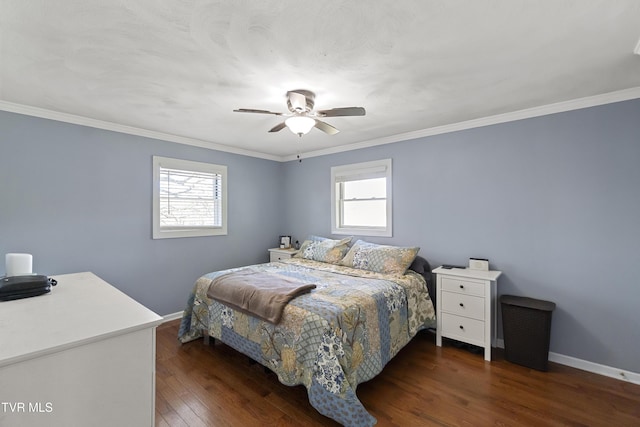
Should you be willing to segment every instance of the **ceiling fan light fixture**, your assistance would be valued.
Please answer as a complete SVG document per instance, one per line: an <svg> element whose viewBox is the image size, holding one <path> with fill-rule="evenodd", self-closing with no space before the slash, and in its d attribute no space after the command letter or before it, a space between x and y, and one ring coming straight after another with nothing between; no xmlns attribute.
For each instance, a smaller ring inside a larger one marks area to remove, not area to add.
<svg viewBox="0 0 640 427"><path fill-rule="evenodd" d="M310 130L314 127L316 122L313 118L306 116L294 116L286 119L285 122L286 126L295 134L301 137L302 136L310 132Z"/></svg>
<svg viewBox="0 0 640 427"><path fill-rule="evenodd" d="M278 132L287 127L295 134L301 137L311 131L314 127L325 134L332 135L339 133L338 129L318 118L346 117L347 116L363 116L367 113L363 107L345 107L314 111L314 104L315 94L311 91L300 89L296 90L287 92L287 101L288 113L282 113L259 109L247 109L245 108L235 109L234 112L267 114L288 117L285 121L279 123L268 131L270 133Z"/></svg>

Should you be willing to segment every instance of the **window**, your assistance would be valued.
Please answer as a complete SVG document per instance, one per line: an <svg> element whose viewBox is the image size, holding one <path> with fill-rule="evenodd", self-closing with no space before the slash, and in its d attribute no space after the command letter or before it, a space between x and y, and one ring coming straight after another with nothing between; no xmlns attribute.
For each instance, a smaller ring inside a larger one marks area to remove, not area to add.
<svg viewBox="0 0 640 427"><path fill-rule="evenodd" d="M332 233L337 234L347 234L392 237L392 222L391 159L331 167Z"/></svg>
<svg viewBox="0 0 640 427"><path fill-rule="evenodd" d="M219 165L153 156L153 239L222 235L227 235L227 167Z"/></svg>

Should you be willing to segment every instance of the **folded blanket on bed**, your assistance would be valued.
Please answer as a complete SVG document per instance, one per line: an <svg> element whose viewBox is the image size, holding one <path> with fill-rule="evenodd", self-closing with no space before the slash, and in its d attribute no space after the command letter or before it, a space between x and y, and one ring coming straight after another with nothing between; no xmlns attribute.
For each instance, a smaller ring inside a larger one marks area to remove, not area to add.
<svg viewBox="0 0 640 427"><path fill-rule="evenodd" d="M233 308L246 312L274 324L279 322L284 308L290 300L317 287L313 284L302 284L279 275L266 272L258 272L250 270L241 270L216 277L210 285L207 292L207 296Z"/></svg>

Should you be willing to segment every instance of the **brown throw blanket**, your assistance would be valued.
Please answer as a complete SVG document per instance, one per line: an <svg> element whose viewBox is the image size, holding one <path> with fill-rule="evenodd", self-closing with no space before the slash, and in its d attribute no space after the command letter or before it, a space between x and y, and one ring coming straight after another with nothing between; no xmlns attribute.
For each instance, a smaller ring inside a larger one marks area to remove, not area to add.
<svg viewBox="0 0 640 427"><path fill-rule="evenodd" d="M241 270L217 277L211 283L207 292L207 296L233 308L255 316L274 324L280 321L284 308L290 300L317 287L313 284L302 284L276 274L264 272L258 272L251 270Z"/></svg>

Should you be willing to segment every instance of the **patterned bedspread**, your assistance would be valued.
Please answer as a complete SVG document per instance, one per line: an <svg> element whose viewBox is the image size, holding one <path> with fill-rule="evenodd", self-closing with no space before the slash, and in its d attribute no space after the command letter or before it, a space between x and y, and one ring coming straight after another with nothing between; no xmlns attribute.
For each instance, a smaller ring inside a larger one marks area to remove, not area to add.
<svg viewBox="0 0 640 427"><path fill-rule="evenodd" d="M198 279L190 296L180 325L179 338L183 343L202 337L204 331L273 370L284 385L304 384L307 388L310 402L319 412L347 426L370 426L376 423L375 418L368 413L356 396L356 386L376 376L386 364L419 330L435 326L435 312L423 277L410 270L403 276L388 275L319 262L295 258L279 262L255 265L251 268L285 276L290 279L316 284L316 289L292 300L285 309L281 322L275 325L231 309L207 297L207 290L211 280L218 276L241 268L210 273Z"/></svg>

